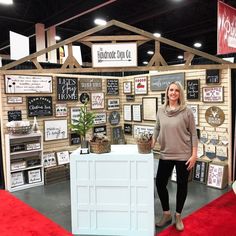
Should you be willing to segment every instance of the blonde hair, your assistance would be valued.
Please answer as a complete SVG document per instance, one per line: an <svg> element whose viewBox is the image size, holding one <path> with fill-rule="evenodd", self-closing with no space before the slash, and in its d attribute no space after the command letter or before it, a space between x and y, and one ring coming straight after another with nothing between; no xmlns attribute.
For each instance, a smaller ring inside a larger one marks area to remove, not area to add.
<svg viewBox="0 0 236 236"><path fill-rule="evenodd" d="M184 93L184 89L180 82L176 81L172 82L167 86L165 93L165 101L164 105L166 108L169 104L168 92L171 85L174 84L178 87L179 91L179 96L178 103L180 107L180 110L184 109L186 106L186 102Z"/></svg>

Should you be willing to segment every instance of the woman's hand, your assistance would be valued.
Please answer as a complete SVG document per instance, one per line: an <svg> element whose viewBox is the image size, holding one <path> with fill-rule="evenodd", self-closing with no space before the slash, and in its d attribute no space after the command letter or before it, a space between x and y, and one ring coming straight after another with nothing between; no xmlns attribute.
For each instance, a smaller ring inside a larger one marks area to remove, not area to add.
<svg viewBox="0 0 236 236"><path fill-rule="evenodd" d="M156 143L156 140L152 138L151 145L152 150L153 149Z"/></svg>
<svg viewBox="0 0 236 236"><path fill-rule="evenodd" d="M188 165L187 170L189 171L193 168L197 160L197 156L191 156L187 162L186 163L187 167Z"/></svg>

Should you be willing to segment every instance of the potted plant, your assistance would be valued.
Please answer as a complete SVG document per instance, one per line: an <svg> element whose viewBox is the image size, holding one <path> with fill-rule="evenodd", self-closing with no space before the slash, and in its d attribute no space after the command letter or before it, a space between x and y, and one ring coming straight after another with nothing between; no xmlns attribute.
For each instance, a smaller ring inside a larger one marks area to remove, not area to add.
<svg viewBox="0 0 236 236"><path fill-rule="evenodd" d="M69 125L70 128L75 132L80 135L81 139L81 148L88 148L88 142L86 139L86 135L89 130L94 126L94 121L95 115L93 112L89 112L87 107L87 103L86 101L82 107L81 106L80 114L78 119L73 119L73 121L74 123Z"/></svg>
<svg viewBox="0 0 236 236"><path fill-rule="evenodd" d="M151 146L152 138L152 134L146 132L138 134L137 139L138 152L142 154L146 154L151 152Z"/></svg>

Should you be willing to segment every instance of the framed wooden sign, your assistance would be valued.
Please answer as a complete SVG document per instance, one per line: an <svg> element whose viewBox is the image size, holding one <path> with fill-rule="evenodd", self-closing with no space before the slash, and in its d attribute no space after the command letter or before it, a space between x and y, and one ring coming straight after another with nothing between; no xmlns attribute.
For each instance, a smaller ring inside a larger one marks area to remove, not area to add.
<svg viewBox="0 0 236 236"><path fill-rule="evenodd" d="M156 117L158 106L157 98L153 97L143 97L142 100L143 116L143 120L152 121L156 121Z"/></svg>
<svg viewBox="0 0 236 236"><path fill-rule="evenodd" d="M104 107L104 93L102 92L93 93L95 92L91 93L91 109L104 109L105 105Z"/></svg>
<svg viewBox="0 0 236 236"><path fill-rule="evenodd" d="M47 141L57 140L66 139L68 138L67 127L68 129L67 119L63 120L59 119L61 120L44 120L44 140Z"/></svg>
<svg viewBox="0 0 236 236"><path fill-rule="evenodd" d="M82 91L86 91L84 92L91 91L101 91L102 89L102 79L98 78L80 78L79 81L79 90Z"/></svg>
<svg viewBox="0 0 236 236"><path fill-rule="evenodd" d="M124 134L128 135L132 135L132 124L130 124L124 123Z"/></svg>
<svg viewBox="0 0 236 236"><path fill-rule="evenodd" d="M52 97L50 96L39 96L37 97L27 97L27 101L28 115L29 117L40 116L52 116L53 114L53 110Z"/></svg>
<svg viewBox="0 0 236 236"><path fill-rule="evenodd" d="M203 94L202 93L203 98L203 102L208 102L212 103L217 102L215 103L219 102L223 102L224 100L224 90L223 86L217 86L213 87L204 87L202 88Z"/></svg>
<svg viewBox="0 0 236 236"><path fill-rule="evenodd" d="M114 144L120 144L125 143L124 137L123 133L122 128L121 126L116 126L118 127L112 127L111 130L111 143Z"/></svg>
<svg viewBox="0 0 236 236"><path fill-rule="evenodd" d="M132 121L132 105L126 104L124 105L123 106L123 117L124 121Z"/></svg>
<svg viewBox="0 0 236 236"><path fill-rule="evenodd" d="M109 99L111 98L107 99L107 110L115 110L120 109L120 99L119 98Z"/></svg>
<svg viewBox="0 0 236 236"><path fill-rule="evenodd" d="M219 70L217 69L209 69L211 70L206 70L206 84L218 84L220 83L220 79Z"/></svg>
<svg viewBox="0 0 236 236"><path fill-rule="evenodd" d="M190 100L199 100L200 98L200 89L199 91L200 86L199 79L195 79L191 80L187 80L187 89L186 87L187 99Z"/></svg>
<svg viewBox="0 0 236 236"><path fill-rule="evenodd" d="M55 153L57 154L57 159L58 165L66 164L70 162L69 151L63 151Z"/></svg>
<svg viewBox="0 0 236 236"><path fill-rule="evenodd" d="M228 165L226 164L210 163L209 166L208 174L207 185L208 186L216 188L221 189L225 188L228 184Z"/></svg>
<svg viewBox="0 0 236 236"><path fill-rule="evenodd" d="M19 104L23 103L23 97L17 96L8 96L7 99L7 103L10 104Z"/></svg>
<svg viewBox="0 0 236 236"><path fill-rule="evenodd" d="M198 126L199 124L199 108L198 104L188 104L187 106L192 110L195 122L195 125Z"/></svg>
<svg viewBox="0 0 236 236"><path fill-rule="evenodd" d="M118 125L120 121L120 113L116 111L114 111L110 113L108 118L111 125Z"/></svg>
<svg viewBox="0 0 236 236"><path fill-rule="evenodd" d="M132 107L132 117L133 121L140 122L142 121L142 105L138 104L133 104Z"/></svg>
<svg viewBox="0 0 236 236"><path fill-rule="evenodd" d="M93 127L93 134L100 134L107 135L107 130L106 125L102 126L97 126Z"/></svg>
<svg viewBox="0 0 236 236"><path fill-rule="evenodd" d="M8 119L9 123L11 121L18 121L22 120L22 114L21 110L10 110L12 111L8 111Z"/></svg>
<svg viewBox="0 0 236 236"><path fill-rule="evenodd" d="M106 112L102 112L94 114L96 115L94 119L94 125L105 124L107 120Z"/></svg>
<svg viewBox="0 0 236 236"><path fill-rule="evenodd" d="M58 77L57 78L57 100L60 101L78 101L78 79L76 78Z"/></svg>
<svg viewBox="0 0 236 236"><path fill-rule="evenodd" d="M5 90L7 94L22 93L52 93L52 77L50 76L46 76L18 75L5 75Z"/></svg>
<svg viewBox="0 0 236 236"><path fill-rule="evenodd" d="M75 133L70 133L70 145L77 145L81 143L81 138L79 134Z"/></svg>
<svg viewBox="0 0 236 236"><path fill-rule="evenodd" d="M123 82L123 93L126 94L131 94L132 92L132 82L130 81L126 81L128 82Z"/></svg>
<svg viewBox="0 0 236 236"><path fill-rule="evenodd" d="M143 76L141 77L135 77L134 80L134 94L139 95L147 94L148 86L148 78L147 76Z"/></svg>
<svg viewBox="0 0 236 236"><path fill-rule="evenodd" d="M219 107L213 106L211 107L210 107L206 110L205 114L205 118L208 124L214 127L217 127L223 124L225 119L225 115L223 110Z"/></svg>
<svg viewBox="0 0 236 236"><path fill-rule="evenodd" d="M55 107L55 116L58 117L63 117L68 115L68 113L67 104L56 104Z"/></svg>
<svg viewBox="0 0 236 236"><path fill-rule="evenodd" d="M151 91L165 91L166 87L172 82L179 81L184 88L185 73L175 73L173 74L163 75L159 75L151 76L150 81L150 87Z"/></svg>
<svg viewBox="0 0 236 236"><path fill-rule="evenodd" d="M206 184L208 173L209 161L205 160L197 160L195 165L193 169L193 180L200 183Z"/></svg>
<svg viewBox="0 0 236 236"><path fill-rule="evenodd" d="M84 103L89 102L90 98L89 94L84 92L85 93L81 93L80 96L80 101L82 104L86 104Z"/></svg>
<svg viewBox="0 0 236 236"><path fill-rule="evenodd" d="M78 120L80 115L81 108L79 107L72 107L71 106L70 111L71 124L76 124L77 123L76 120Z"/></svg>
<svg viewBox="0 0 236 236"><path fill-rule="evenodd" d="M51 166L56 166L57 164L56 159L55 152L51 152L49 153L44 153L43 156L43 164L44 168L53 167Z"/></svg>
<svg viewBox="0 0 236 236"><path fill-rule="evenodd" d="M107 82L106 86L107 90L107 95L118 95L119 93L119 80L117 79L107 79L106 82Z"/></svg>

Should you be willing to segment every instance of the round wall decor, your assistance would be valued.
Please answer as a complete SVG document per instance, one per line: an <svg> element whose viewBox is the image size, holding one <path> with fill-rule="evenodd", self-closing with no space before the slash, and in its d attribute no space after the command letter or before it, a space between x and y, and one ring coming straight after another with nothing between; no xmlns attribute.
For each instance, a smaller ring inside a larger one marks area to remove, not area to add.
<svg viewBox="0 0 236 236"><path fill-rule="evenodd" d="M208 124L214 127L216 127L222 125L225 119L225 115L222 109L218 107L214 106L211 107L210 107L206 110L205 114L205 118Z"/></svg>
<svg viewBox="0 0 236 236"><path fill-rule="evenodd" d="M80 102L84 104L84 103L89 102L89 94L87 93L82 93L80 96Z"/></svg>

